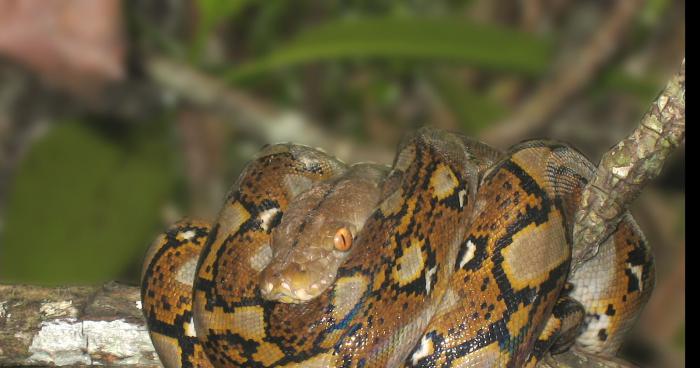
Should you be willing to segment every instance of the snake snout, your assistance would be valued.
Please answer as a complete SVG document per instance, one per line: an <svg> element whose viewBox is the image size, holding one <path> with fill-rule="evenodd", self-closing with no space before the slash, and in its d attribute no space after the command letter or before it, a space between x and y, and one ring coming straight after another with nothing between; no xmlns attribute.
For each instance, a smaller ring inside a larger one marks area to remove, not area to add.
<svg viewBox="0 0 700 368"><path fill-rule="evenodd" d="M315 275L305 267L296 263L292 263L282 270L266 270L262 272L259 286L261 295L264 299L288 303L302 303L314 298L320 293L321 287L318 283L314 283Z"/></svg>

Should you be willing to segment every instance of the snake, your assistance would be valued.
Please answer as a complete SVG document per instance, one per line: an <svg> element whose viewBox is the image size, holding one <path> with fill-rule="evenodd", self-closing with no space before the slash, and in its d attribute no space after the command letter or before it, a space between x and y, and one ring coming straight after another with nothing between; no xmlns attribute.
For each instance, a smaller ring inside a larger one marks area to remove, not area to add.
<svg viewBox="0 0 700 368"><path fill-rule="evenodd" d="M595 172L595 166L582 154L565 143L549 140L528 140L515 145L503 152L459 133L426 127L406 135L401 141L392 165L361 163L349 165L319 149L292 143L267 145L247 164L227 195L216 220L182 219L156 238L146 253L141 276L142 307L150 335L162 364L170 367L534 367L548 354L557 354L574 346L590 354L613 358L650 296L654 283L654 260L649 244L632 216L626 212L613 234L600 244L595 256L572 269L573 226L584 188Z"/></svg>

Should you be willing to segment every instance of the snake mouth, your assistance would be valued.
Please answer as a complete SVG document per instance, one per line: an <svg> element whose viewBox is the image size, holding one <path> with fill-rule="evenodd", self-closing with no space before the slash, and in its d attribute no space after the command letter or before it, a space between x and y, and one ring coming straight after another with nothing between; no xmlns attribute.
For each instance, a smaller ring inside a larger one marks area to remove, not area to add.
<svg viewBox="0 0 700 368"><path fill-rule="evenodd" d="M326 279L319 274L296 264L292 264L281 270L273 270L269 268L265 269L260 275L259 286L261 297L266 300L275 301L286 303L303 303L315 298L321 294L327 287L329 283Z"/></svg>
<svg viewBox="0 0 700 368"><path fill-rule="evenodd" d="M282 278L275 281L263 281L260 286L260 292L263 299L285 303L304 303L320 295L323 289L319 283L315 283L307 287L299 287L292 281Z"/></svg>

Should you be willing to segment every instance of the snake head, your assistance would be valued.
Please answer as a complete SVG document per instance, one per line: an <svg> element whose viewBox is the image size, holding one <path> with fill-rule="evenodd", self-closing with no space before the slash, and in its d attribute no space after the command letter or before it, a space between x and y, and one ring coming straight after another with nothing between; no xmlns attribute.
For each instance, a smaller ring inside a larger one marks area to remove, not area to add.
<svg viewBox="0 0 700 368"><path fill-rule="evenodd" d="M349 253L350 247L346 247L340 250L336 248L334 239L327 234L315 241L313 245L309 243L299 248L290 250L282 261L272 263L261 273L260 284L261 295L266 299L289 303L302 303L317 297L332 284L336 276L337 269ZM352 241L346 237L351 233L348 227L341 227L339 231L345 233L345 245Z"/></svg>
<svg viewBox="0 0 700 368"><path fill-rule="evenodd" d="M262 297L268 300L290 303L302 303L317 297L331 286L335 280L338 269L355 247L354 240L368 218L379 202L381 191L381 181L387 169L367 164L359 164L354 166L343 176L331 182L319 183L299 195L291 201L278 226L272 231L271 244L273 252L272 260L260 274L259 289Z"/></svg>

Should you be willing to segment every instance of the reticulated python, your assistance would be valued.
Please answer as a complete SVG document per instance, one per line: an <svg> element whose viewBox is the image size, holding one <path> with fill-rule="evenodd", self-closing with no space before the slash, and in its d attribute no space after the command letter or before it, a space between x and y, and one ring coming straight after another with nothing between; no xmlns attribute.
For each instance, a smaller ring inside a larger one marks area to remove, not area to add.
<svg viewBox="0 0 700 368"><path fill-rule="evenodd" d="M515 146L506 154L459 135L425 127L402 141L392 167L368 164L347 165L314 148L290 144L267 146L249 163L228 195L215 224L183 220L161 235L150 248L144 264L142 283L143 308L155 348L166 367L208 366L227 367L385 367L408 366L433 367L508 367L535 366L545 353L562 351L574 344L585 351L602 356L613 356L653 289L654 269L651 252L633 218L628 214L595 256L570 275L573 217L583 188L595 167L578 152L560 143L533 140Z"/></svg>

